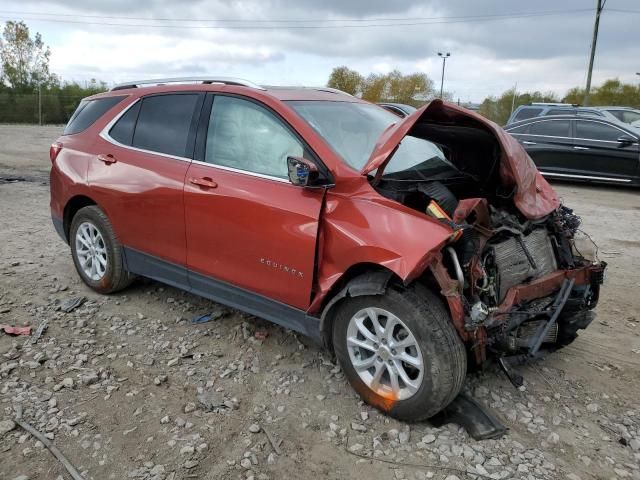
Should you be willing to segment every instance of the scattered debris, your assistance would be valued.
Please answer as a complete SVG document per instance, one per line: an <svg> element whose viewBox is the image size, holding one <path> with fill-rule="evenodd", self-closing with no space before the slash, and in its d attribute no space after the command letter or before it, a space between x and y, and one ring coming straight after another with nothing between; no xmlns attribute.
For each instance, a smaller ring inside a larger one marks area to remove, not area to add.
<svg viewBox="0 0 640 480"><path fill-rule="evenodd" d="M0 330L4 331L6 334L14 336L27 336L31 335L32 326L17 327L5 324L0 324Z"/></svg>
<svg viewBox="0 0 640 480"><path fill-rule="evenodd" d="M48 327L48 320L44 319L46 320L41 321L32 338L30 342L35 345L44 332Z"/></svg>
<svg viewBox="0 0 640 480"><path fill-rule="evenodd" d="M265 427L261 427L262 430L265 434L269 442L277 455L281 455L282 454L282 450L280 449L280 445L282 441L283 440L280 440L276 442L271 434Z"/></svg>
<svg viewBox="0 0 640 480"><path fill-rule="evenodd" d="M64 301L60 304L60 308L63 312L67 313L71 312L82 305L86 301L86 297L82 296L78 297L73 297L68 299Z"/></svg>
<svg viewBox="0 0 640 480"><path fill-rule="evenodd" d="M262 341L266 339L268 335L268 332L265 330L256 330L254 336L257 340L262 340Z"/></svg>
<svg viewBox="0 0 640 480"><path fill-rule="evenodd" d="M219 319L226 315L226 311L222 310L215 310L215 311L195 317L190 321L194 324L200 324L205 323Z"/></svg>
<svg viewBox="0 0 640 480"><path fill-rule="evenodd" d="M54 445L51 442L47 437L28 423L22 420L22 406L18 405L15 409L16 410L15 423L19 425L23 429L28 432L40 441L44 446L48 448L51 452L62 464L70 474L74 480L84 480L84 478L70 462L66 458L58 448Z"/></svg>
<svg viewBox="0 0 640 480"><path fill-rule="evenodd" d="M211 411L217 408L225 407L225 402L223 393L213 391L209 391L198 395L197 399L200 405L207 411Z"/></svg>

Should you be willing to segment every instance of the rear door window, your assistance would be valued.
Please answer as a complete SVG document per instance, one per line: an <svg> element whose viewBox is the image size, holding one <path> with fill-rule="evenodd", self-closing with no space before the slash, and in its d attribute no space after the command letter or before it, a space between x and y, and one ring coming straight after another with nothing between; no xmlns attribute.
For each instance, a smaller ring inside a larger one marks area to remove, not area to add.
<svg viewBox="0 0 640 480"><path fill-rule="evenodd" d="M617 139L625 133L616 128L600 122L580 120L576 122L576 138L581 139L617 142Z"/></svg>
<svg viewBox="0 0 640 480"><path fill-rule="evenodd" d="M570 120L566 119L558 120L549 120L532 123L529 128L529 134L534 135L560 137L570 137Z"/></svg>
<svg viewBox="0 0 640 480"><path fill-rule="evenodd" d="M79 133L85 130L95 123L98 119L110 109L125 98L125 96L112 96L90 100L83 100L77 108L64 129L63 135L70 135Z"/></svg>
<svg viewBox="0 0 640 480"><path fill-rule="evenodd" d="M201 95L195 94L173 94L149 96L143 99L133 134L132 146L137 148L170 155L184 157L190 156L186 150L190 140L191 125L194 120L194 115Z"/></svg>
<svg viewBox="0 0 640 480"><path fill-rule="evenodd" d="M517 112L517 113L513 121L515 122L517 121L524 120L538 116L542 111L542 108L524 108Z"/></svg>

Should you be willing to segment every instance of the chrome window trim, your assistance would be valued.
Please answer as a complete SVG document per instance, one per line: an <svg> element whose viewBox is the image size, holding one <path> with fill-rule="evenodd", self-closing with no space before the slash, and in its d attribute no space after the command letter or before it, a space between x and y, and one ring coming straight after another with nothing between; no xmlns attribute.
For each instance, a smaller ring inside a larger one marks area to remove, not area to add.
<svg viewBox="0 0 640 480"><path fill-rule="evenodd" d="M544 176L554 176L572 178L599 180L612 181L626 183L631 182L631 179L620 179L608 177L593 176L572 174L568 174L547 172L543 172L539 172Z"/></svg>
<svg viewBox="0 0 640 480"><path fill-rule="evenodd" d="M254 177L270 180L276 181L281 183L292 184L289 180L284 178L272 176L266 174L262 174L245 170L238 169L231 167L211 163L197 160L192 160L192 163L213 168Z"/></svg>
<svg viewBox="0 0 640 480"><path fill-rule="evenodd" d="M118 147L134 151L163 157L187 162L191 162L192 159L185 157L177 156L164 153L139 148L123 144L110 137L109 132L118 120L130 109L145 97L140 97L124 109L109 122L100 132L99 136L108 142Z"/></svg>
<svg viewBox="0 0 640 480"><path fill-rule="evenodd" d="M595 123L599 123L616 129L625 134L634 137L638 142L638 138L637 136L626 131L615 125L604 122L598 119L582 118L561 119L555 118L549 118L545 119L537 119L529 123L511 128L518 128L531 125L537 123L544 122L565 120L574 121L581 121ZM601 142L618 144L620 142L608 140L589 139L580 137L569 137L545 135L525 133L520 133L510 132L508 128L504 130L511 135L523 135L537 137L552 138L574 140L580 140L596 142Z"/></svg>

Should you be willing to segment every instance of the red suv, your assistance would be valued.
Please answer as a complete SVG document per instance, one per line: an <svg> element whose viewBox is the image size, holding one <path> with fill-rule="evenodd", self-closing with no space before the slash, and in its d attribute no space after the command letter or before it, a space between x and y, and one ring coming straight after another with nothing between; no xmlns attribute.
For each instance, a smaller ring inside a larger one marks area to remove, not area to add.
<svg viewBox="0 0 640 480"><path fill-rule="evenodd" d="M84 100L51 150L51 205L53 224L69 246L79 275L90 288L105 294L124 289L140 274L269 320L322 341L334 351L350 383L367 402L402 420L428 419L448 405L460 391L468 367L496 356L514 383L519 380L512 366L570 342L592 319L606 265L596 260L593 248L580 237L579 218L563 205L518 143L495 124L463 108L436 100L403 119L381 108L332 88L262 87L243 80L224 78L192 78L133 82Z"/></svg>

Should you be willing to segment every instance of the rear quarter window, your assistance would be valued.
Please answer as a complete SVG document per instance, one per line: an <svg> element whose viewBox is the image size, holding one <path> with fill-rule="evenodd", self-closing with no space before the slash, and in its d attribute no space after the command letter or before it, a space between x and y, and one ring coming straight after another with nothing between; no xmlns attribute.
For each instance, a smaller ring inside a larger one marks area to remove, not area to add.
<svg viewBox="0 0 640 480"><path fill-rule="evenodd" d="M70 135L79 133L85 130L95 123L105 113L125 98L125 96L112 96L90 100L83 100L77 108L63 131L63 135Z"/></svg>
<svg viewBox="0 0 640 480"><path fill-rule="evenodd" d="M531 118L538 116L542 111L544 109L540 108L524 108L517 112L517 113L513 120L514 122Z"/></svg>

